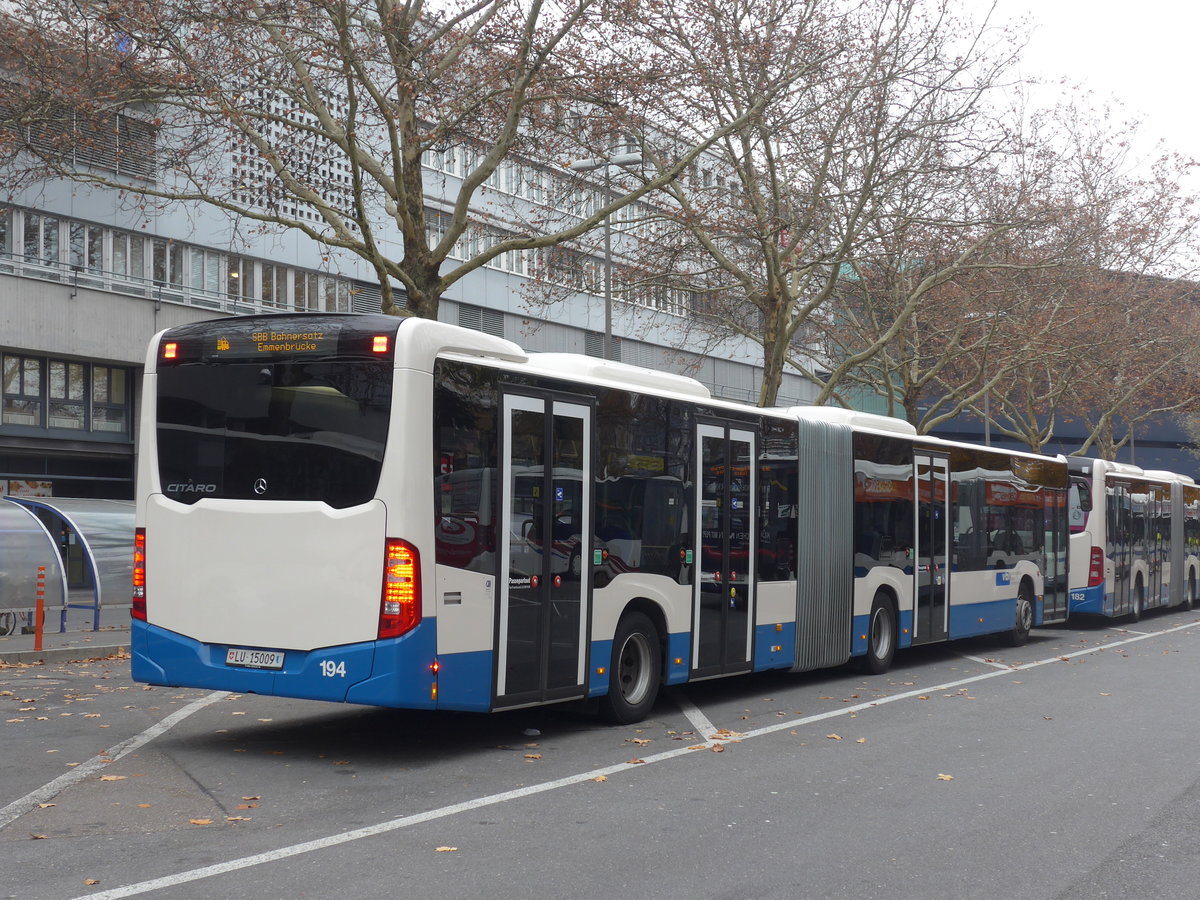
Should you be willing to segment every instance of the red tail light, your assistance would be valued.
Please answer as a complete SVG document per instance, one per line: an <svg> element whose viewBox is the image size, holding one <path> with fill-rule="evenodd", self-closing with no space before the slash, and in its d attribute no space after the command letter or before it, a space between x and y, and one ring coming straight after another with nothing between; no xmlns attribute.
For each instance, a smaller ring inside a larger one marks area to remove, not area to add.
<svg viewBox="0 0 1200 900"><path fill-rule="evenodd" d="M407 633L421 622L421 600L419 554L415 547L402 540L389 538L387 542L378 634L379 639L397 637Z"/></svg>
<svg viewBox="0 0 1200 900"><path fill-rule="evenodd" d="M1094 546L1091 550L1088 583L1088 587L1095 587L1101 584L1104 580L1105 568L1104 570L1105 556L1102 548Z"/></svg>
<svg viewBox="0 0 1200 900"><path fill-rule="evenodd" d="M131 614L132 618L143 621L147 620L146 603L146 536L144 528L136 528L135 533L135 540L133 570L133 590Z"/></svg>

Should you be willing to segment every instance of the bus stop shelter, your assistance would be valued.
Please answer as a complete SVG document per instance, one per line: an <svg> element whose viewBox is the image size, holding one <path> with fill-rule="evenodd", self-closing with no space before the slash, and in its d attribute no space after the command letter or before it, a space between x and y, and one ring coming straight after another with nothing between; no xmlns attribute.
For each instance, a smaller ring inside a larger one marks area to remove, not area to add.
<svg viewBox="0 0 1200 900"><path fill-rule="evenodd" d="M60 596L52 603L47 573L47 607L61 607L60 630L65 629L67 608L91 609L93 614L93 630L98 630L101 604L118 605L131 603L134 530L134 502L118 500L24 497L9 497L6 504L35 522L43 541L49 542ZM29 548L18 562L23 573L30 565L24 558L36 555L46 557L45 549L30 536ZM0 556L0 573L6 568ZM10 515L14 524L20 520Z"/></svg>
<svg viewBox="0 0 1200 900"><path fill-rule="evenodd" d="M42 591L45 609L65 608L68 592L65 570L56 543L49 530L32 510L22 505L0 499L0 631L6 633L14 630L18 612L31 612L36 608L38 590Z"/></svg>

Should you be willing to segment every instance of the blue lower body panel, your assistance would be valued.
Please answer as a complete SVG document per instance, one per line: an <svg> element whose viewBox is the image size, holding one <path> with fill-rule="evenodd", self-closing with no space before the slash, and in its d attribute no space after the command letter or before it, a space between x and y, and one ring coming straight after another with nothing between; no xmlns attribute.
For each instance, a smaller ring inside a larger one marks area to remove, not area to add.
<svg viewBox="0 0 1200 900"><path fill-rule="evenodd" d="M1069 591L1069 614L1103 615L1113 616L1115 594L1105 594L1104 584L1092 587L1074 588Z"/></svg>
<svg viewBox="0 0 1200 900"><path fill-rule="evenodd" d="M286 650L282 669L245 668L226 664L226 655L231 645L207 644L135 619L131 629L132 678L137 681L170 686L203 688L288 697L404 708L436 708L435 677L431 667L435 655L436 631L435 622L426 622L404 637L304 651Z"/></svg>
<svg viewBox="0 0 1200 900"><path fill-rule="evenodd" d="M1013 598L950 607L949 640L1011 631L1016 625L1016 605L1017 599L1015 594Z"/></svg>
<svg viewBox="0 0 1200 900"><path fill-rule="evenodd" d="M754 667L755 671L783 668L789 669L795 667L796 651L796 623L788 622L779 626L772 624L757 626L755 632Z"/></svg>

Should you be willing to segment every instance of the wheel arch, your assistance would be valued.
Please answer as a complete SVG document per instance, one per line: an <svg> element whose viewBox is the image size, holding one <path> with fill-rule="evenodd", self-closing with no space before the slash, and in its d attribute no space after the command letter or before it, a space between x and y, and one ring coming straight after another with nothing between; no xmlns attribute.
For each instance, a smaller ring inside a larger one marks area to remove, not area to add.
<svg viewBox="0 0 1200 900"><path fill-rule="evenodd" d="M665 670L667 654L667 645L669 634L666 613L660 604L655 600L642 596L636 596L629 599L625 604L616 620L618 628L621 621L631 614L641 613L647 617L655 628L661 651L660 657Z"/></svg>

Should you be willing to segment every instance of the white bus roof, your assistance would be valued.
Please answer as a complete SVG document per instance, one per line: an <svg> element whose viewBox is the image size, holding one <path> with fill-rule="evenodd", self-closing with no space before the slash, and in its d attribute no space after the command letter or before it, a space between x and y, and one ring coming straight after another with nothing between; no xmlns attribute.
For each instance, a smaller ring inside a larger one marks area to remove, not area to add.
<svg viewBox="0 0 1200 900"><path fill-rule="evenodd" d="M578 354L545 352L528 354L528 365L544 374L572 379L580 379L629 388L643 387L703 399L711 399L711 393L701 382L690 377Z"/></svg>
<svg viewBox="0 0 1200 900"><path fill-rule="evenodd" d="M917 430L912 424L902 419L837 407L824 406L789 407L787 412L801 419L841 424L854 428L888 432L909 436L917 436Z"/></svg>

